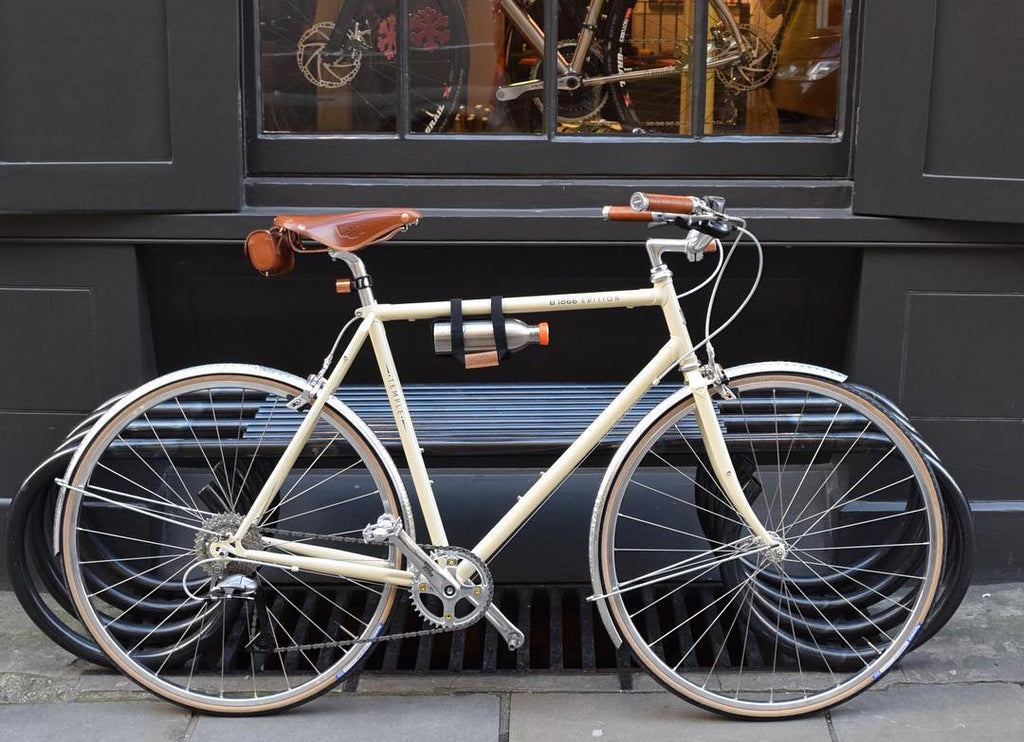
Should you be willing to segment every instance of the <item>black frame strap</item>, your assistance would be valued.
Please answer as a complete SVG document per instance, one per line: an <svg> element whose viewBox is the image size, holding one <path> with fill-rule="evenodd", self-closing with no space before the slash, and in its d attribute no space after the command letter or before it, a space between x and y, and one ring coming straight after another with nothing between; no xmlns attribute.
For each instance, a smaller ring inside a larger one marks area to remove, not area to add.
<svg viewBox="0 0 1024 742"><path fill-rule="evenodd" d="M451 346L452 354L460 363L465 364L465 343L463 323L462 302L461 298L451 299L450 310Z"/></svg>
<svg viewBox="0 0 1024 742"><path fill-rule="evenodd" d="M507 341L505 324L505 320L502 309L502 296L491 296L491 312L492 330L495 343L495 348L499 361L506 359L510 356Z"/></svg>

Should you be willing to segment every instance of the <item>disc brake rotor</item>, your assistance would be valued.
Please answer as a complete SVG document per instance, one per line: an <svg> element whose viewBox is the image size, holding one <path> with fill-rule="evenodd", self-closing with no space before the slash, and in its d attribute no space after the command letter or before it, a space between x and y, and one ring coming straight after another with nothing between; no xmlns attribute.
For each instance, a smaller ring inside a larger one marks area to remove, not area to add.
<svg viewBox="0 0 1024 742"><path fill-rule="evenodd" d="M301 72L309 82L320 88L335 89L343 87L352 81L360 69L362 57L362 47L368 47L370 30L360 28L359 21L355 22L341 51L336 54L326 54L325 51L334 32L335 24L329 21L323 21L313 25L302 34L296 46L296 61Z"/></svg>
<svg viewBox="0 0 1024 742"><path fill-rule="evenodd" d="M735 92L748 92L762 87L770 81L777 67L778 52L774 44L764 39L749 26L744 25L740 27L741 36L750 49L735 63L716 69L716 78L726 87Z"/></svg>

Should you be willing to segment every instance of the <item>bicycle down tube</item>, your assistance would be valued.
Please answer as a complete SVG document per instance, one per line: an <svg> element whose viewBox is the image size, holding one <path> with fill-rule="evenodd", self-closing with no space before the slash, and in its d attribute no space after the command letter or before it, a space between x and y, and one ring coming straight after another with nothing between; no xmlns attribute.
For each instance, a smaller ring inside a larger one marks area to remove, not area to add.
<svg viewBox="0 0 1024 742"><path fill-rule="evenodd" d="M766 530L752 510L736 477L711 399L709 382L701 373L670 274L666 269L655 278L651 289L504 298L501 309L510 313L529 313L661 306L670 334L669 340L578 437L479 541L472 551L485 561L495 554L518 530L647 391L675 366L680 365L695 400L700 430L715 474L730 502L765 548L773 547L778 540ZM447 545L447 537L384 327L386 321L434 319L451 316L448 301L400 304L366 304L355 312L363 319L326 381L312 401L309 411L245 516L235 537L221 544L236 557L285 567L398 585L409 585L410 573L384 566L383 561L339 549L282 541L274 545L288 554L244 549L237 537L260 519L301 452L327 399L334 394L368 336L376 358L432 545ZM463 301L463 315L484 315L490 312L489 299Z"/></svg>

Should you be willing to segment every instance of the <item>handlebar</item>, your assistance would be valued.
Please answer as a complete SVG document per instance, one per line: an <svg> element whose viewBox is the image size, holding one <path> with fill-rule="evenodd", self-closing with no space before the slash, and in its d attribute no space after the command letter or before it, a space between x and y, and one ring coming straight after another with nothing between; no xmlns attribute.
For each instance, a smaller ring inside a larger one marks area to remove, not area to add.
<svg viewBox="0 0 1024 742"><path fill-rule="evenodd" d="M681 196L636 192L631 195L629 206L605 206L603 210L604 219L608 221L652 222L672 223L678 217L686 217L688 220L712 215L712 210L704 200L693 196Z"/></svg>
<svg viewBox="0 0 1024 742"><path fill-rule="evenodd" d="M644 211L636 211L628 206L605 206L602 213L605 220L610 221L654 222L657 216L654 212Z"/></svg>
<svg viewBox="0 0 1024 742"><path fill-rule="evenodd" d="M661 194L650 194L636 191L630 198L630 207L637 212L653 211L658 212L670 212L675 214L688 215L693 213L695 205L701 201L691 196L681 196Z"/></svg>
<svg viewBox="0 0 1024 742"><path fill-rule="evenodd" d="M705 252L715 252L717 240L727 235L733 230L729 219L724 213L725 202L723 198L710 196L705 198L636 192L631 195L629 206L604 206L602 213L606 221L647 222L653 226L673 224L690 230L686 240L647 240L647 247L654 265L660 264L662 252L684 252L691 261L699 260Z"/></svg>

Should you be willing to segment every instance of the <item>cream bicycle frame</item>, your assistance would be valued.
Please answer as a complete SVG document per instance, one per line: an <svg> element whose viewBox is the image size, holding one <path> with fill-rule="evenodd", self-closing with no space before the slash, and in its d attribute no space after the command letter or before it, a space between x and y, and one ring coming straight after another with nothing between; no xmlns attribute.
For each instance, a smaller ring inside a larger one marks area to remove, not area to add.
<svg viewBox="0 0 1024 742"><path fill-rule="evenodd" d="M734 508L766 549L777 545L777 538L766 530L748 503L733 468L711 399L710 383L701 372L669 270L660 264L652 270L652 288L643 289L503 298L502 311L512 314L645 307L661 307L669 332L669 340L578 437L517 501L471 550L485 562L503 546L644 394L675 366L679 365L694 399L698 426L717 480ZM367 287L359 291L363 306L355 312L362 319L348 345L312 401L303 420L233 537L213 545L236 557L269 565L408 587L412 579L409 572L388 567L386 561L347 551L305 543L268 539L281 553L244 549L240 538L262 517L309 439L322 408L344 379L355 357L369 336L432 545L449 544L384 327L386 321L438 319L451 316L449 302L378 304ZM464 316L489 315L491 304L486 298L462 302ZM354 255L332 255L348 263L356 276L364 273L362 264Z"/></svg>

